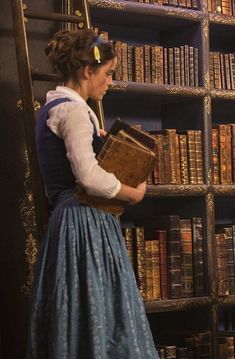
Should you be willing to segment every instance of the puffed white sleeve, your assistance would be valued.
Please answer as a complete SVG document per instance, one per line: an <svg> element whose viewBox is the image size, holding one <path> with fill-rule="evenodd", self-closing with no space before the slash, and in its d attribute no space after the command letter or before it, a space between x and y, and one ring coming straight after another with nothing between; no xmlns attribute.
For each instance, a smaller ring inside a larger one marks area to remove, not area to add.
<svg viewBox="0 0 235 359"><path fill-rule="evenodd" d="M85 189L88 194L108 198L114 198L121 188L121 184L114 174L109 173L100 167L94 153L92 145L94 128L89 116L88 110L85 105L80 104L75 106L72 105L72 110L68 112L59 125L59 130L60 136L64 141L69 161L70 161L72 170L78 184Z"/></svg>

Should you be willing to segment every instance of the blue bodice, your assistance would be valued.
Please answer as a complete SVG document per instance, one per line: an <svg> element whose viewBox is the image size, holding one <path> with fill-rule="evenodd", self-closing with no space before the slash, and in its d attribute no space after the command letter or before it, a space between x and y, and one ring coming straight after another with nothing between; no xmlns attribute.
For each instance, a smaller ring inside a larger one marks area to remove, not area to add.
<svg viewBox="0 0 235 359"><path fill-rule="evenodd" d="M61 199L75 192L76 181L72 171L70 163L66 155L66 148L63 140L53 133L47 125L48 114L51 108L64 102L71 101L69 98L59 98L43 106L38 116L36 123L36 144L40 168L43 179L47 192L49 203L53 206ZM99 147L99 143L103 140L97 135L96 126L94 124L93 145L95 153Z"/></svg>

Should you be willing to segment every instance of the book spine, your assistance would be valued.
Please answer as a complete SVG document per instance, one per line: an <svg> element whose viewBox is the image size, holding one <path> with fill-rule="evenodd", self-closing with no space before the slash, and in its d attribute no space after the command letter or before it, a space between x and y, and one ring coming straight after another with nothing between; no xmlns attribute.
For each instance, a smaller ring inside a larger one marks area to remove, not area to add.
<svg viewBox="0 0 235 359"><path fill-rule="evenodd" d="M189 172L190 184L197 184L197 178L196 161L196 157L195 138L195 131L193 130L188 130L187 132L187 136L188 152L189 168Z"/></svg>
<svg viewBox="0 0 235 359"><path fill-rule="evenodd" d="M232 165L232 181L235 182L235 126L234 124L230 124L231 130L231 149Z"/></svg>
<svg viewBox="0 0 235 359"><path fill-rule="evenodd" d="M156 239L151 241L152 259L152 267L153 287L153 301L158 300L161 298L161 294L160 275L160 245L159 240Z"/></svg>
<svg viewBox="0 0 235 359"><path fill-rule="evenodd" d="M147 83L151 83L151 64L150 49L150 45L144 45L144 81Z"/></svg>
<svg viewBox="0 0 235 359"><path fill-rule="evenodd" d="M176 86L180 86L181 82L180 69L180 49L178 47L174 47L173 49L174 55L174 64L175 80L175 84Z"/></svg>
<svg viewBox="0 0 235 359"><path fill-rule="evenodd" d="M151 240L145 240L145 260L146 278L146 301L152 301L153 299L153 274L152 255L152 251Z"/></svg>
<svg viewBox="0 0 235 359"><path fill-rule="evenodd" d="M182 298L181 270L181 254L180 237L179 216L169 216L169 228L167 246L167 256L168 278L168 294L170 299L177 298Z"/></svg>
<svg viewBox="0 0 235 359"><path fill-rule="evenodd" d="M173 48L168 48L168 65L169 73L168 71L169 75L169 83L170 85L174 85L175 84L174 69L174 59Z"/></svg>
<svg viewBox="0 0 235 359"><path fill-rule="evenodd" d="M215 88L215 84L214 69L214 63L213 59L214 57L214 53L212 52L210 52L210 58L209 63L210 63L209 67L210 81L210 86L211 88Z"/></svg>
<svg viewBox="0 0 235 359"><path fill-rule="evenodd" d="M194 296L199 297L204 295L205 294L204 283L204 254L203 237L202 222L202 218L200 217L193 217L192 222L192 227L193 249L193 266L194 288Z"/></svg>
<svg viewBox="0 0 235 359"><path fill-rule="evenodd" d="M222 70L220 58L220 54L218 52L214 52L213 55L214 74L214 86L216 89L220 89L223 88L222 85L221 81L222 79L222 74L221 70Z"/></svg>
<svg viewBox="0 0 235 359"><path fill-rule="evenodd" d="M135 230L135 265L137 281L138 286L141 294L144 301L146 301L146 268L145 263L146 265L145 250L144 229L143 227L136 227Z"/></svg>
<svg viewBox="0 0 235 359"><path fill-rule="evenodd" d="M189 184L189 177L188 164L187 145L187 135L181 134L179 136L180 160L181 178L182 184Z"/></svg>
<svg viewBox="0 0 235 359"><path fill-rule="evenodd" d="M168 68L168 49L166 48L165 47L163 51L164 57L164 84L168 84L169 83Z"/></svg>
<svg viewBox="0 0 235 359"><path fill-rule="evenodd" d="M176 143L175 144L175 156L176 172L176 176L177 184L181 184L181 177L180 162L180 158L179 141L179 136L177 133L175 136Z"/></svg>
<svg viewBox="0 0 235 359"><path fill-rule="evenodd" d="M220 66L221 82L221 87L219 88L226 89L225 74L224 59L224 54L220 53L219 56L220 62Z"/></svg>
<svg viewBox="0 0 235 359"><path fill-rule="evenodd" d="M185 86L185 75L184 60L184 46L180 46L180 68L181 84L183 86Z"/></svg>
<svg viewBox="0 0 235 359"><path fill-rule="evenodd" d="M127 57L128 73L128 81L133 82L134 79L133 74L133 45L129 45L128 43L127 48Z"/></svg>
<svg viewBox="0 0 235 359"><path fill-rule="evenodd" d="M196 87L200 86L199 85L199 52L198 48L194 48L194 73L195 77L194 82ZM192 0L194 1L196 0Z"/></svg>
<svg viewBox="0 0 235 359"><path fill-rule="evenodd" d="M128 81L128 66L127 49L127 43L122 42L121 47L121 52L122 68L122 80L124 81Z"/></svg>
<svg viewBox="0 0 235 359"><path fill-rule="evenodd" d="M114 41L114 46L115 52L117 56L117 65L115 73L115 80L120 81L122 80L122 53L121 48L122 50L122 45L121 41L116 41L115 43Z"/></svg>
<svg viewBox="0 0 235 359"><path fill-rule="evenodd" d="M160 268L160 281L161 295L161 299L166 300L164 299L168 299L168 287L167 268L167 232L164 230L157 230L156 233L159 239L159 248Z"/></svg>
<svg viewBox="0 0 235 359"><path fill-rule="evenodd" d="M231 83L230 72L229 59L228 54L224 54L224 58L225 70L226 88L227 89L229 89L230 91L231 87Z"/></svg>
<svg viewBox="0 0 235 359"><path fill-rule="evenodd" d="M230 73L231 85L231 89L234 90L235 88L235 61L234 54L229 54L229 65Z"/></svg>
<svg viewBox="0 0 235 359"><path fill-rule="evenodd" d="M185 79L185 85L188 86L190 85L190 79L189 62L189 47L188 45L184 45L184 63Z"/></svg>
<svg viewBox="0 0 235 359"><path fill-rule="evenodd" d="M203 182L203 173L202 154L202 131L200 130L195 130L195 142L196 160L196 164L197 178L197 182L198 184L202 184Z"/></svg>
<svg viewBox="0 0 235 359"><path fill-rule="evenodd" d="M123 228L123 233L126 246L128 255L129 258L133 268L134 268L134 261L133 244L133 233L132 228L126 227L128 228Z"/></svg>
<svg viewBox="0 0 235 359"><path fill-rule="evenodd" d="M189 46L189 85L191 86L195 86L195 83L194 78L195 74L194 57L194 48L191 46Z"/></svg>
<svg viewBox="0 0 235 359"><path fill-rule="evenodd" d="M192 260L193 262L192 255L192 234L191 221L187 219L180 219L180 230L181 252L181 262L182 284L182 296L185 297L192 297L193 295L193 269Z"/></svg>
<svg viewBox="0 0 235 359"><path fill-rule="evenodd" d="M224 125L218 125L218 128L219 144L220 168L220 174L221 184L227 184L227 158L226 139L226 126Z"/></svg>
<svg viewBox="0 0 235 359"><path fill-rule="evenodd" d="M156 160L154 169L153 174L153 180L154 184L164 184L165 182L165 175L164 160L163 141L163 135L159 134L157 134L156 137Z"/></svg>
<svg viewBox="0 0 235 359"><path fill-rule="evenodd" d="M228 271L227 264L227 260L226 241L226 237L224 233L216 233L215 236L216 257L217 271L218 295L219 296L224 296L229 295Z"/></svg>
<svg viewBox="0 0 235 359"><path fill-rule="evenodd" d="M218 129L214 128L212 130L212 152L213 170L213 182L215 185L220 183L220 169L219 158L220 160L219 151L219 144L218 133Z"/></svg>

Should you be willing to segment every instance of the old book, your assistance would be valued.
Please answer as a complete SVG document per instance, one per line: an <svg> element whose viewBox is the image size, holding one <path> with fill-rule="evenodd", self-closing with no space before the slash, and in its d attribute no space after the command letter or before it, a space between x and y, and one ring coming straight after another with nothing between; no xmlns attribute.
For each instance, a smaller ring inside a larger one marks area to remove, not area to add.
<svg viewBox="0 0 235 359"><path fill-rule="evenodd" d="M214 76L214 86L216 89L220 89L223 88L222 81L222 66L223 64L221 63L220 54L218 52L214 52L213 54L213 58Z"/></svg>
<svg viewBox="0 0 235 359"><path fill-rule="evenodd" d="M181 86L185 86L185 75L184 60L184 46L180 46L180 74L181 82Z"/></svg>
<svg viewBox="0 0 235 359"><path fill-rule="evenodd" d="M193 267L192 244L192 233L191 220L189 219L180 219L180 231L181 253L181 265L182 287L182 296L185 297L192 297L193 295Z"/></svg>
<svg viewBox="0 0 235 359"><path fill-rule="evenodd" d="M151 83L151 62L150 49L150 45L144 45L144 82L149 83Z"/></svg>
<svg viewBox="0 0 235 359"><path fill-rule="evenodd" d="M135 82L144 82L144 50L143 46L136 46L134 49L134 65L135 63L134 70L134 78Z"/></svg>
<svg viewBox="0 0 235 359"><path fill-rule="evenodd" d="M158 238L159 243L159 247L160 275L160 279L161 299L164 299L162 300L168 299L168 285L167 266L167 234L166 230L156 230L155 233L156 238Z"/></svg>
<svg viewBox="0 0 235 359"><path fill-rule="evenodd" d="M164 161L164 157L163 146L164 148L163 139L163 135L161 134L156 134L156 151L155 149L156 155L156 159L154 168L153 173L153 182L155 185L158 184L164 184L165 182L165 172Z"/></svg>
<svg viewBox="0 0 235 359"><path fill-rule="evenodd" d="M226 161L227 165L226 169L227 173L227 184L232 184L232 140L231 129L230 125L226 125L225 128L225 132L226 140L225 138L226 148Z"/></svg>
<svg viewBox="0 0 235 359"><path fill-rule="evenodd" d="M168 84L169 83L168 70L168 50L169 49L165 48L163 50L163 54L164 58L163 56L164 66L164 84Z"/></svg>
<svg viewBox="0 0 235 359"><path fill-rule="evenodd" d="M213 63L214 53L212 52L210 52L209 62L209 66L210 82L210 87L213 88L215 87L214 78L214 61Z"/></svg>
<svg viewBox="0 0 235 359"><path fill-rule="evenodd" d="M219 88L226 89L225 73L224 58L224 54L222 53L219 54L220 63L220 67L221 81L221 87Z"/></svg>
<svg viewBox="0 0 235 359"><path fill-rule="evenodd" d="M231 76L230 71L229 58L228 54L224 54L224 58L225 70L225 77L226 85L226 89L231 89Z"/></svg>
<svg viewBox="0 0 235 359"><path fill-rule="evenodd" d="M135 267L137 283L141 294L144 301L146 301L146 262L145 249L144 228L142 227L137 227L134 229L134 233L135 263Z"/></svg>
<svg viewBox="0 0 235 359"><path fill-rule="evenodd" d="M121 81L122 79L122 42L120 41L115 41L114 43L114 47L117 57L117 65L114 77L116 79L114 80Z"/></svg>
<svg viewBox="0 0 235 359"><path fill-rule="evenodd" d="M217 272L218 296L225 296L229 295L229 290L228 273L227 260L226 241L226 237L224 233L216 233L215 236L216 257Z"/></svg>
<svg viewBox="0 0 235 359"><path fill-rule="evenodd" d="M193 217L192 220L192 228L193 250L193 272L194 282L193 280L194 288L194 296L198 297L206 295L205 294L204 273L204 248L203 237L202 218L200 217Z"/></svg>
<svg viewBox="0 0 235 359"><path fill-rule="evenodd" d="M133 267L134 269L134 261L133 244L133 229L130 227L125 227L127 228L123 228L122 230L125 242L127 249L128 256Z"/></svg>
<svg viewBox="0 0 235 359"><path fill-rule="evenodd" d="M195 86L198 87L199 85L199 52L198 48L195 47L194 50L194 72L195 80L194 78ZM195 1L197 0L193 0L193 4Z"/></svg>
<svg viewBox="0 0 235 359"><path fill-rule="evenodd" d="M189 47L188 45L184 45L184 64L185 80L185 86L189 86L190 84L190 80L189 63Z"/></svg>
<svg viewBox="0 0 235 359"><path fill-rule="evenodd" d="M235 124L230 124L231 132L231 149L232 165L232 181L235 182Z"/></svg>
<svg viewBox="0 0 235 359"><path fill-rule="evenodd" d="M128 44L127 47L127 58L128 74L128 81L133 82L134 78L133 71L134 73L133 66L133 45Z"/></svg>
<svg viewBox="0 0 235 359"><path fill-rule="evenodd" d="M222 124L217 126L218 132L219 149L219 153L220 173L220 178L221 184L226 184L228 183L227 174L227 154L226 135L226 125L225 125Z"/></svg>
<svg viewBox="0 0 235 359"><path fill-rule="evenodd" d="M173 48L168 48L168 69L169 83L170 85L174 85L175 84L174 67L174 57Z"/></svg>
<svg viewBox="0 0 235 359"><path fill-rule="evenodd" d="M174 47L173 49L174 65L175 81L175 85L180 86L181 84L180 67L180 51L179 47Z"/></svg>
<svg viewBox="0 0 235 359"><path fill-rule="evenodd" d="M146 301L152 301L153 299L153 268L152 253L152 249L151 240L146 240L144 241L145 247L145 261L146 279Z"/></svg>
<svg viewBox="0 0 235 359"><path fill-rule="evenodd" d="M114 173L121 182L132 187L137 187L141 182L145 181L154 168L155 160L155 153L148 148L146 148L135 143L132 143L128 140L109 134L97 158L100 166L108 172ZM80 202L103 210L115 214L121 214L127 206L126 202L115 199L109 199L88 195L80 189L76 192ZM147 135L147 140L148 142L151 136ZM126 134L130 140L131 136ZM154 137L152 141L155 141ZM141 133L142 137L143 133Z"/></svg>
<svg viewBox="0 0 235 359"><path fill-rule="evenodd" d="M220 224L222 225L216 225L216 233L224 233L226 238L226 244L227 262L228 276L229 290L229 294L235 294L235 274L234 270L235 264L234 260L233 231L232 225Z"/></svg>
<svg viewBox="0 0 235 359"><path fill-rule="evenodd" d="M190 46L189 47L189 85L191 86L195 86L195 77L194 79L195 74L194 57L194 47Z"/></svg>
<svg viewBox="0 0 235 359"><path fill-rule="evenodd" d="M200 130L195 130L195 143L196 161L196 166L197 178L197 182L198 184L202 184L203 182L203 172L202 153L202 131Z"/></svg>
<svg viewBox="0 0 235 359"><path fill-rule="evenodd" d="M121 55L122 71L122 81L128 81L128 62L127 47L127 43L123 42L122 41L121 48Z"/></svg>
<svg viewBox="0 0 235 359"><path fill-rule="evenodd" d="M187 151L188 155L189 171L189 180L190 184L197 184L197 176L196 157L195 136L195 131L193 130L188 130L184 132L187 134Z"/></svg>
<svg viewBox="0 0 235 359"><path fill-rule="evenodd" d="M220 161L219 150L219 143L218 130L217 128L213 128L212 131L212 154L213 172L213 182L216 186L217 185L220 183L220 166L219 159Z"/></svg>
<svg viewBox="0 0 235 359"><path fill-rule="evenodd" d="M153 300L159 300L161 297L160 275L160 242L158 238L151 240L152 260L152 268L153 286Z"/></svg>
<svg viewBox="0 0 235 359"><path fill-rule="evenodd" d="M229 57L229 65L230 71L231 85L231 89L234 90L235 88L235 59L234 54L231 54L230 52Z"/></svg>
<svg viewBox="0 0 235 359"><path fill-rule="evenodd" d="M181 180L182 184L189 184L189 177L188 162L187 143L187 135L185 134L180 134L179 137L179 141L180 159L180 164Z"/></svg>

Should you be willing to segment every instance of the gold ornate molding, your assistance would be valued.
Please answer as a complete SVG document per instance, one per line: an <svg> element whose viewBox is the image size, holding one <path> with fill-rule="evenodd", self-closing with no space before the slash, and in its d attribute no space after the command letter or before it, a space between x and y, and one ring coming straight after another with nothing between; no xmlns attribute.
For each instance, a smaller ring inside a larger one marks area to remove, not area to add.
<svg viewBox="0 0 235 359"><path fill-rule="evenodd" d="M207 197L207 201L209 208L210 212L212 213L214 208L214 195L212 193L208 193Z"/></svg>
<svg viewBox="0 0 235 359"><path fill-rule="evenodd" d="M212 173L212 169L210 168L208 171L207 179L207 183L210 185L212 185L212 181L213 177Z"/></svg>
<svg viewBox="0 0 235 359"><path fill-rule="evenodd" d="M204 36L206 40L208 39L208 35L209 29L208 21L204 19L202 23L203 33L204 31Z"/></svg>
<svg viewBox="0 0 235 359"><path fill-rule="evenodd" d="M210 13L209 17L212 22L218 23L226 25L235 25L235 18L234 16L224 15L220 13Z"/></svg>
<svg viewBox="0 0 235 359"><path fill-rule="evenodd" d="M218 90L214 89L212 90L211 91L211 96L214 98L224 99L231 100L229 99L234 100L235 100L235 90Z"/></svg>
<svg viewBox="0 0 235 359"><path fill-rule="evenodd" d="M24 183L25 194L23 199L21 199L19 204L22 223L25 231L26 236L25 249L25 258L27 266L27 276L26 283L22 286L22 290L26 295L30 295L34 278L36 261L37 261L38 246L38 242L36 238L36 223L35 210L32 192L31 188L30 171L27 150L25 151L26 169Z"/></svg>
<svg viewBox="0 0 235 359"><path fill-rule="evenodd" d="M128 82L124 81L117 81L119 82L115 82L110 86L110 90L121 92L125 92L128 86Z"/></svg>
<svg viewBox="0 0 235 359"><path fill-rule="evenodd" d="M171 86L167 87L169 86L165 85L166 90L171 94L178 95L182 94L183 95L201 96L205 94L205 89L196 87L187 87Z"/></svg>
<svg viewBox="0 0 235 359"><path fill-rule="evenodd" d="M211 111L211 98L208 96L207 95L204 99L205 109L208 116L210 115Z"/></svg>
<svg viewBox="0 0 235 359"><path fill-rule="evenodd" d="M37 111L41 109L41 105L39 101L38 100L34 100L34 111ZM18 99L20 100L17 100L16 105L17 108L21 110L23 110L23 106L22 99Z"/></svg>
<svg viewBox="0 0 235 359"><path fill-rule="evenodd" d="M209 89L210 87L210 79L209 70L207 70L205 74L205 85L206 89Z"/></svg>
<svg viewBox="0 0 235 359"><path fill-rule="evenodd" d="M109 9L121 11L124 11L126 7L126 4L123 2L119 2L111 0L89 0L89 4L94 7L96 8Z"/></svg>

